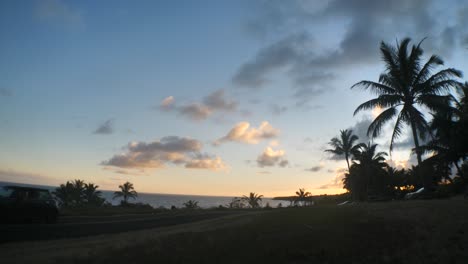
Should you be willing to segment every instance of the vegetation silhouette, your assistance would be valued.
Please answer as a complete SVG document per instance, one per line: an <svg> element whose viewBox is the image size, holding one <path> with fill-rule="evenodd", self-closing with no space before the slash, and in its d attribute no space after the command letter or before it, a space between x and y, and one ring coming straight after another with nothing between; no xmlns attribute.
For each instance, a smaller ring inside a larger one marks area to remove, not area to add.
<svg viewBox="0 0 468 264"><path fill-rule="evenodd" d="M393 46L381 41L380 52L386 69L380 76L377 82L365 80L354 84L350 89L359 88L375 93L377 97L361 104L356 108L354 115L362 111L378 109L382 110L369 126L367 133L372 139L381 135L383 126L392 120L396 119L391 135L389 147L390 154L394 148L396 140L402 136L404 126L408 125L411 131L414 145L411 152L417 156L417 165L410 168L393 168L386 163L387 152L377 152L377 144L369 144L358 143L358 137L349 130L341 130L339 136L332 138L328 144L333 147L324 151L345 157L348 169L343 178L344 188L348 190L354 200L366 200L402 198L407 193L424 187L424 193L431 197L439 197L459 193L464 189L468 191L467 167L466 160L468 156L468 108L467 103L468 83L463 84L456 79L462 77L462 72L453 68L445 68L433 74L433 70L443 64L443 60L435 54L423 63L423 50L421 46L424 40L410 47L411 38L406 38ZM432 120L428 122L424 114L425 109L429 111ZM456 175L452 174L451 167L456 167ZM454 95L455 90L458 96ZM424 161L423 156L427 157Z"/></svg>
<svg viewBox="0 0 468 264"><path fill-rule="evenodd" d="M86 183L82 180L77 179L73 181L68 181L64 184L62 184L53 192L59 204L64 207L71 207L94 206L99 206L104 205L105 199L101 197L102 193L97 190L99 186L92 183Z"/></svg>
<svg viewBox="0 0 468 264"><path fill-rule="evenodd" d="M243 195L242 200L246 202L250 207L251 208L259 208L262 200L263 195L260 195L253 192L249 193L249 196L247 196Z"/></svg>
<svg viewBox="0 0 468 264"><path fill-rule="evenodd" d="M136 199L136 198L138 195L134 188L133 184L128 181L121 185L119 185L120 191L118 191L114 192L113 200L114 199L121 197L123 197L123 199L121 202L122 205L127 205L128 203L128 199L131 198Z"/></svg>
<svg viewBox="0 0 468 264"><path fill-rule="evenodd" d="M308 198L311 196L311 193L306 191L305 188L301 188L297 191L296 192L296 197L294 203L296 205L300 205L304 206L308 203L306 202L310 202Z"/></svg>
<svg viewBox="0 0 468 264"><path fill-rule="evenodd" d="M373 120L368 129L368 135L374 138L380 134L384 124L397 117L390 143L390 153L393 148L395 140L401 136L403 124L409 124L411 128L417 156L418 164L422 162L419 139L425 139L429 131L429 127L424 115L416 106L422 106L432 111L436 111L447 108L453 97L449 93L451 89L459 87L460 83L452 78L462 77L461 71L451 68L444 69L432 75L432 70L438 66L443 65L443 59L433 54L425 64L421 63L423 52L421 45L424 40L417 45L413 45L409 53L408 46L412 39L406 38L394 47L381 41L380 51L387 70L380 75L378 82L364 80L354 84L351 88L359 87L365 90L369 89L379 96L362 104L356 108L354 115L363 110L378 108L384 110Z"/></svg>
<svg viewBox="0 0 468 264"><path fill-rule="evenodd" d="M199 202L194 200L190 200L184 203L183 204L186 210L187 209L196 209L200 208L198 204Z"/></svg>
<svg viewBox="0 0 468 264"><path fill-rule="evenodd" d="M330 149L326 149L325 151L340 156L344 155L345 159L347 163L348 170L350 169L350 165L349 160L359 149L363 143L355 144L355 143L359 138L355 135L354 135L352 130L340 130L340 136L332 138L328 144L334 148Z"/></svg>

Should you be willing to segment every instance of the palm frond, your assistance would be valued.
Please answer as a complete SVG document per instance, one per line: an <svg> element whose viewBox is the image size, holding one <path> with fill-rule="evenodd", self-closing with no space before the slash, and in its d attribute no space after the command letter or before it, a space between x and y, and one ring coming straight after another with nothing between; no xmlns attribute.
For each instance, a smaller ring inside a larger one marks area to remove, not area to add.
<svg viewBox="0 0 468 264"><path fill-rule="evenodd" d="M391 107L379 114L370 125L367 132L367 135L372 137L373 138L377 137L379 135L384 124L389 121L395 116L397 112L396 108L392 107Z"/></svg>

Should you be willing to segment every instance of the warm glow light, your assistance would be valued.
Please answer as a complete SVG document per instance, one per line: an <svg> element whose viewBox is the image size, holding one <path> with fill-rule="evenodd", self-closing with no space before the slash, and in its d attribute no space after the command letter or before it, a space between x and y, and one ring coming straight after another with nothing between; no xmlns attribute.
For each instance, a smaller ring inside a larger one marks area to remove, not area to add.
<svg viewBox="0 0 468 264"><path fill-rule="evenodd" d="M372 110L372 116L375 118L382 113L383 110L382 107L378 106L376 107Z"/></svg>

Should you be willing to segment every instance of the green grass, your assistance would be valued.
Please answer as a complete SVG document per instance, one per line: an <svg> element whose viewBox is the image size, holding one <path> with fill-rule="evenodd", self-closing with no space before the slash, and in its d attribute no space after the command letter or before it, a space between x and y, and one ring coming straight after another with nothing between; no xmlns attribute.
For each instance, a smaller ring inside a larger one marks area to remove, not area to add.
<svg viewBox="0 0 468 264"><path fill-rule="evenodd" d="M123 249L109 249L73 259L77 263L468 263L468 201L459 199L364 204L347 206L320 206L309 208L289 208L266 211L252 217L252 220L240 225L230 225L210 231L200 232L184 232L146 241Z"/></svg>

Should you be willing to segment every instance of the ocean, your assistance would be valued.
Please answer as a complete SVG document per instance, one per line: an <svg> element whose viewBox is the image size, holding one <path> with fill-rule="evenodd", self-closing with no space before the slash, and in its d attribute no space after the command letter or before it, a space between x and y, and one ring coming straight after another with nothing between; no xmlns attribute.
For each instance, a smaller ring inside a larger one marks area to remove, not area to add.
<svg viewBox="0 0 468 264"><path fill-rule="evenodd" d="M174 206L178 208L183 207L183 203L192 200L199 201L198 205L202 208L209 208L222 206L226 206L231 202L234 197L224 196L214 196L192 195L168 194L146 193L138 193L138 197L135 199L131 199L128 201L139 203L137 202L148 204L155 208L161 208L159 207L170 208ZM22 183L0 182L0 187L8 185L43 188L53 192L58 186L37 185L27 184ZM265 206L267 203L272 207L276 207L281 203L283 207L289 205L289 201L274 200L270 198L262 198L261 206ZM102 193L102 197L111 204L116 205L120 204L120 199L113 199L113 195L114 191L100 190Z"/></svg>

